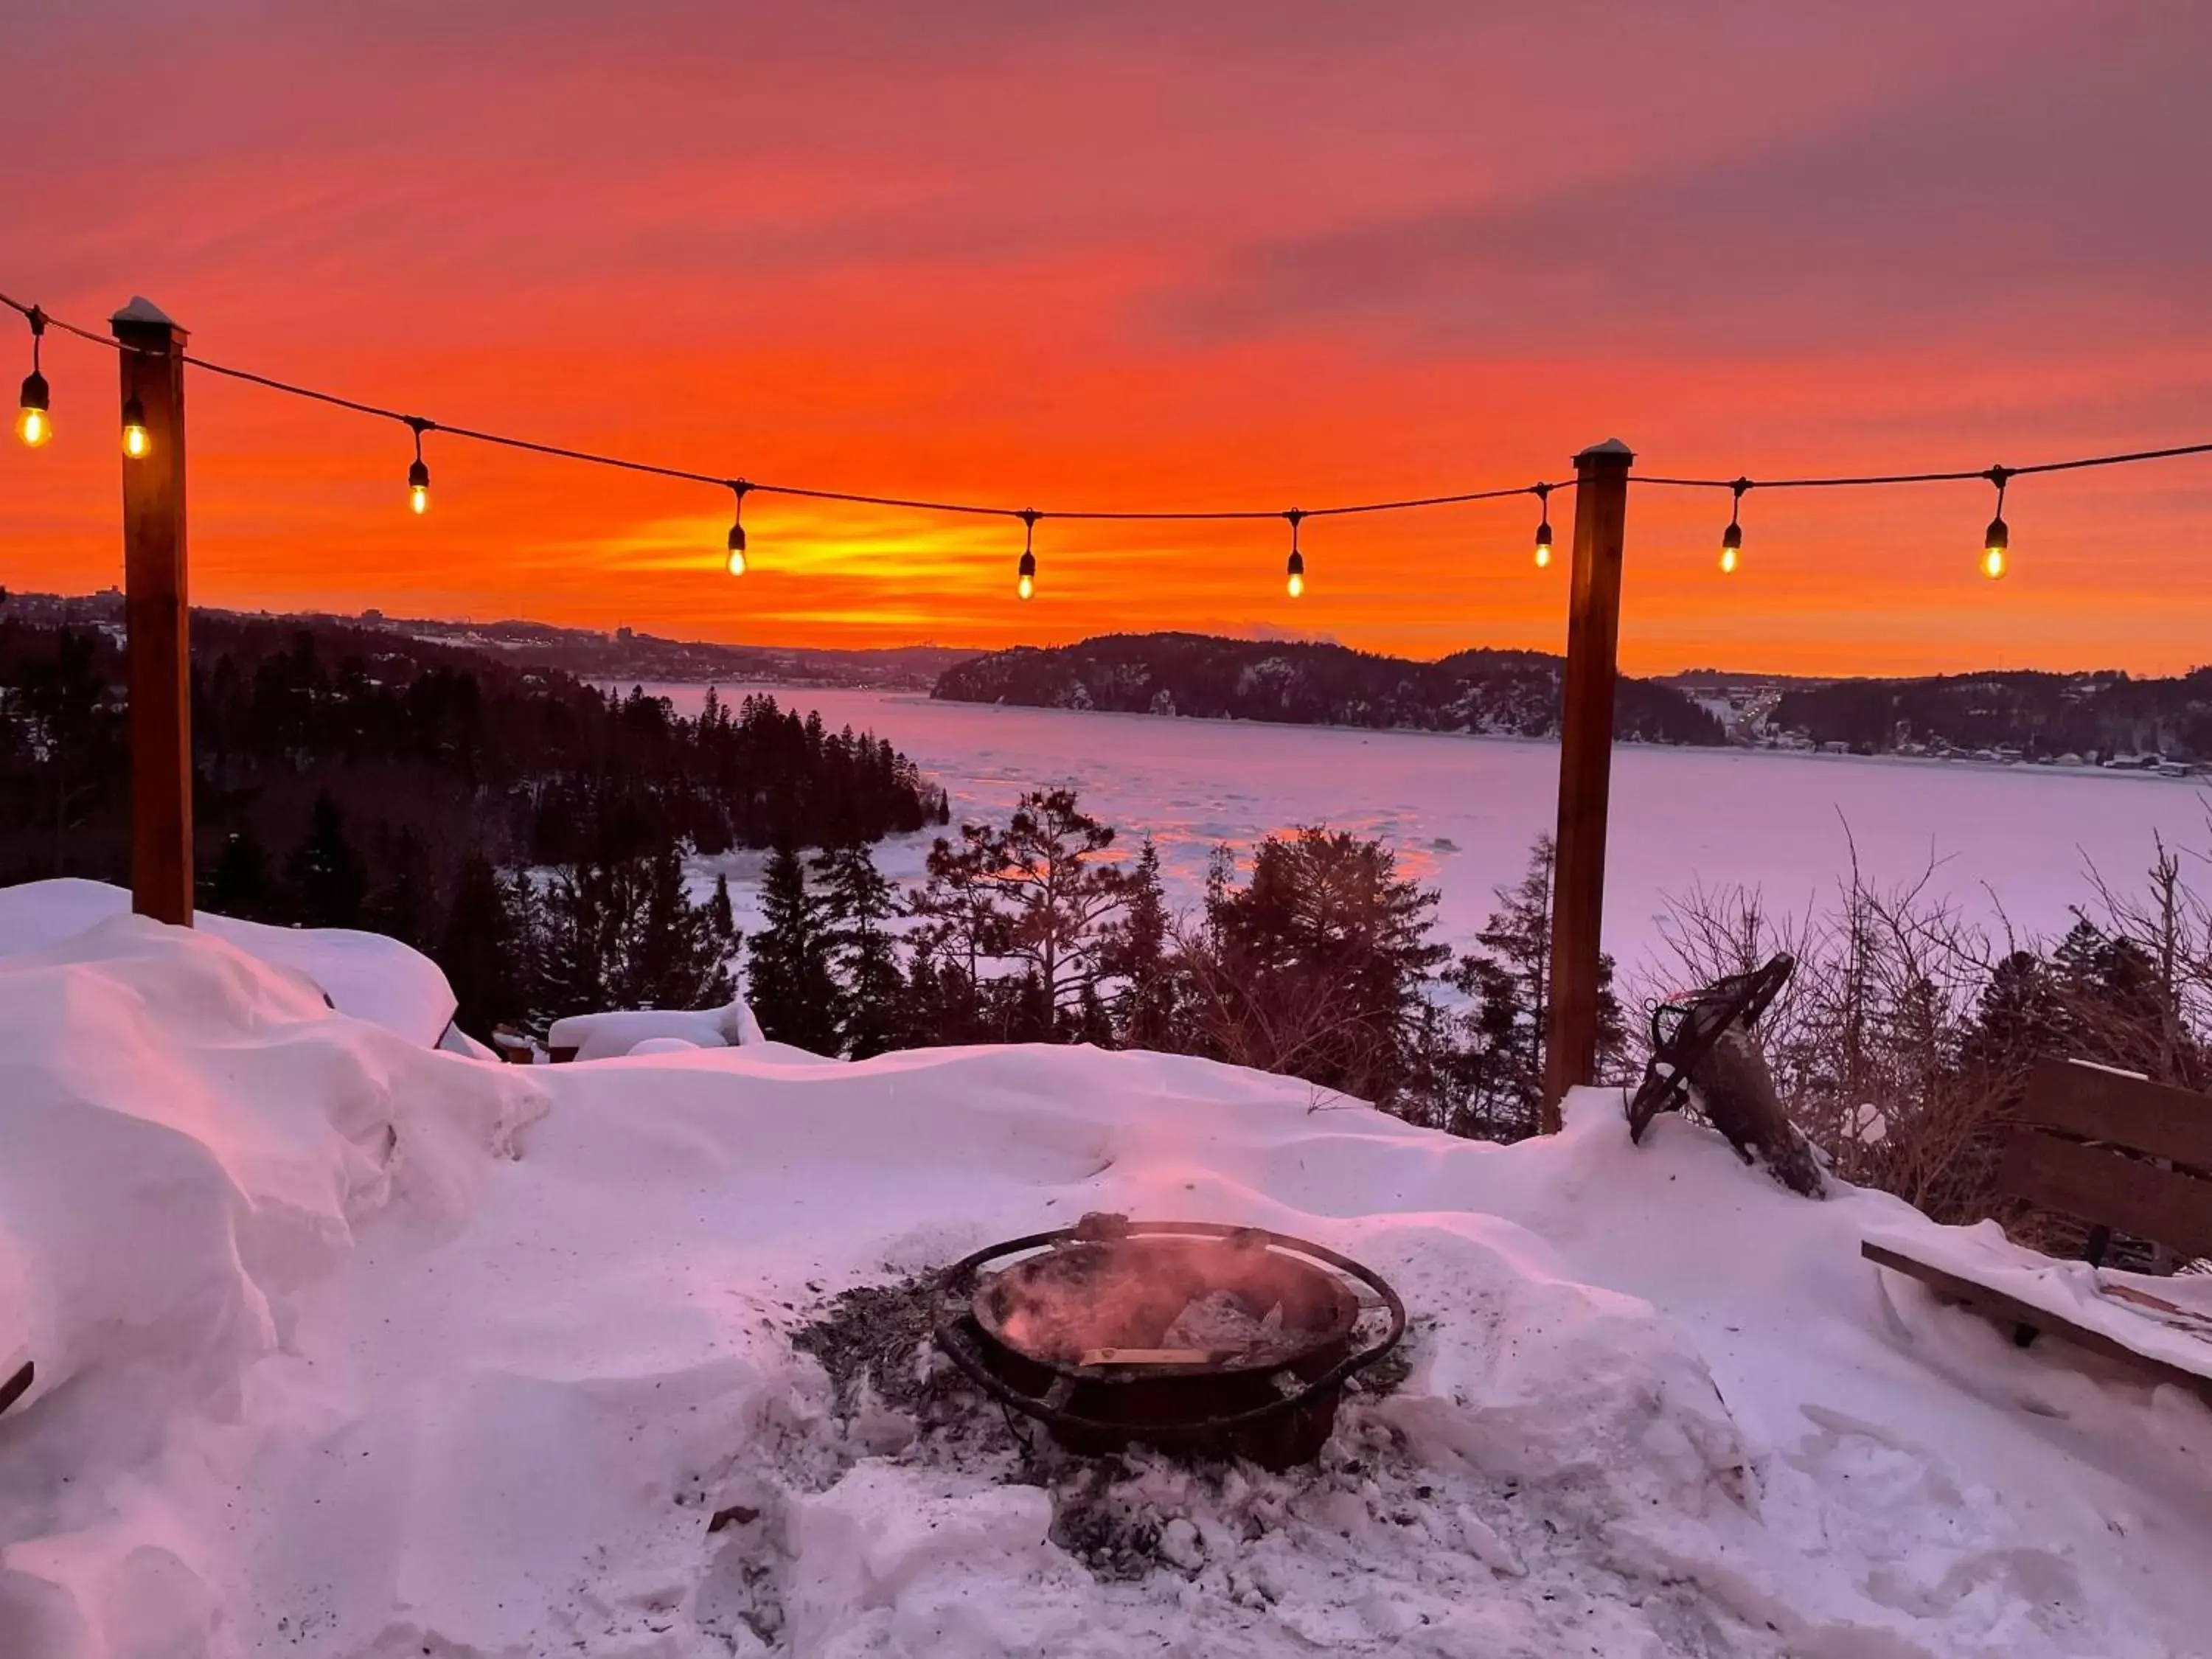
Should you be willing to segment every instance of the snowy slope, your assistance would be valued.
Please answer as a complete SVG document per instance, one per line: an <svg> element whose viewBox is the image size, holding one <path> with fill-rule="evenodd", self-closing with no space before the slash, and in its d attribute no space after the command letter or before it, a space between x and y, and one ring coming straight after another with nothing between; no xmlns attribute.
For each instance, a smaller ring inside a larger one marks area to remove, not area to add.
<svg viewBox="0 0 2212 1659"><path fill-rule="evenodd" d="M1679 1120L1632 1148L1612 1094L1580 1094L1565 1136L1509 1150L1449 1140L1282 1080L1186 1059L1046 1048L936 1050L832 1066L737 1047L525 1070L425 1050L343 1014L223 941L122 917L46 951L0 960L0 1319L17 1310L43 1368L39 1393L0 1420L0 1654L91 1659L283 1651L339 1659L577 1654L665 1659L775 1650L811 1655L1704 1654L1838 1658L2201 1654L2212 1620L2212 1411L2050 1344L2031 1352L1859 1261L1862 1230L1926 1228L1884 1197L1794 1200ZM1158 1525L1161 1560L1141 1577L1099 1577L1047 1539L1052 1494L914 1455L896 1421L839 1436L821 1372L786 1337L828 1295L1098 1209L1261 1223L1345 1248L1393 1277L1415 1315L1412 1374L1398 1394L1349 1408L1320 1470L1201 1479L1154 1462L1121 1490Z"/></svg>

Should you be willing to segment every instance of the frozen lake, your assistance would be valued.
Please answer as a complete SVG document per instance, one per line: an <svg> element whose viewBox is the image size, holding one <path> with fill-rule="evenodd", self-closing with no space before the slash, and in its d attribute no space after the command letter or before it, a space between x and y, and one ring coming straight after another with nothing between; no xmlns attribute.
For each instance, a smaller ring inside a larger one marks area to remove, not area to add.
<svg viewBox="0 0 2212 1659"><path fill-rule="evenodd" d="M1438 916L1447 939L1468 940L1492 908L1494 885L1519 876L1530 841L1553 823L1558 748L1550 743L936 702L920 694L742 685L721 689L726 698L757 690L837 726L872 730L913 757L950 791L955 817L1003 816L1024 788L1066 783L1133 847L1148 832L1157 840L1180 903L1194 902L1213 844L1248 845L1269 831L1316 822L1392 840L1405 867L1442 891ZM1800 910L1832 889L1856 843L1862 867L1880 884L1907 878L1938 860L1937 885L1988 918L1994 891L2015 927L2032 933L2063 930L2069 904L2087 902L2089 864L2128 886L2153 858L2154 834L2181 848L2207 849L2207 793L2195 782L2133 775L1875 758L1622 746L1614 755L1605 941L1630 975L1656 946L1655 921L1669 893L1735 882L1761 888L1771 907ZM878 849L885 872L904 880L920 875L927 836ZM696 714L704 686L648 686Z"/></svg>

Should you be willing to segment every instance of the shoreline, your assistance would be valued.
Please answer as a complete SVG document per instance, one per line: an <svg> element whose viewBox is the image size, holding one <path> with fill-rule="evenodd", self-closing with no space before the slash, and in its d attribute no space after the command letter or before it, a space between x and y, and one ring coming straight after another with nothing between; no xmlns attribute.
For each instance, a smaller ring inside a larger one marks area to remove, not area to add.
<svg viewBox="0 0 2212 1659"><path fill-rule="evenodd" d="M604 690L626 692L635 684L654 695L661 689L693 688L730 695L781 694L796 690L833 690L914 705L1034 714L1059 714L1133 722L1173 722L1202 726L1255 728L1555 748L1557 736L1531 737L1516 733L1453 731L1413 726L1370 726L1334 723L1256 720L1236 716L1160 715L1145 712L944 698L919 690L781 682L666 681L621 683L593 679L588 683ZM1960 769L1985 773L2154 782L2212 791L2212 772L2172 777L2153 769L2107 769L2100 765L2061 766L2052 763L1882 752L1861 754L1729 743L1717 745L1674 744L1626 738L1616 739L1615 748L1634 751Z"/></svg>

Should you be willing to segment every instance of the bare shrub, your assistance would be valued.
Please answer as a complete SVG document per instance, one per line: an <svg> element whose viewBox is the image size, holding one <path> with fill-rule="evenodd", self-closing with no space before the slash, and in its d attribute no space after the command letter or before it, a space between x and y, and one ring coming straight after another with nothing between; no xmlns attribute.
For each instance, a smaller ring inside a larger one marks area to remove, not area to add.
<svg viewBox="0 0 2212 1659"><path fill-rule="evenodd" d="M2078 1222L2007 1205L1996 1192L1996 1170L2036 1059L2047 1055L2086 1059L2197 1089L2207 1083L2206 1031L2212 1030L2212 913L2188 884L2181 857L2160 843L2141 890L2123 890L2089 870L2091 899L2057 941L2018 939L2000 910L1994 930L1974 922L1934 886L1936 865L1889 889L1870 884L1854 856L1832 897L1798 914L1771 909L1756 889L1699 886L1670 902L1660 925L1664 953L1640 985L1650 1003L1790 952L1799 966L1754 1034L1792 1119L1844 1180L1893 1192L1938 1221L1968 1222L1995 1215L2027 1241L2066 1246L2080 1237Z"/></svg>

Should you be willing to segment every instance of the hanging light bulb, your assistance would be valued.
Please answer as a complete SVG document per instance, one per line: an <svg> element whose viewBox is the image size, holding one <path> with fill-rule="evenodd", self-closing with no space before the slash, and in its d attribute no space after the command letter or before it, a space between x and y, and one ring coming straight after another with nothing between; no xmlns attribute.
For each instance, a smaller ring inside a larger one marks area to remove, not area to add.
<svg viewBox="0 0 2212 1659"><path fill-rule="evenodd" d="M122 447L125 455L132 459L143 459L150 450L150 435L146 424L143 404L134 391L125 402L122 413Z"/></svg>
<svg viewBox="0 0 2212 1659"><path fill-rule="evenodd" d="M1738 568L1742 544L1742 533L1740 523L1740 506L1744 494L1752 486L1749 480L1741 477L1731 485L1733 495L1731 519L1723 535L1718 566L1723 574L1733 574Z"/></svg>
<svg viewBox="0 0 2212 1659"><path fill-rule="evenodd" d="M1297 544L1299 524L1305 514L1302 510L1293 509L1284 514L1291 527L1291 546L1286 564L1286 592L1294 599L1302 597L1305 589L1304 561Z"/></svg>
<svg viewBox="0 0 2212 1659"><path fill-rule="evenodd" d="M409 418L408 423L414 435L415 454L407 476L410 508L417 516L425 514L429 504L430 475L422 451L422 433L433 424L419 418Z"/></svg>
<svg viewBox="0 0 2212 1659"><path fill-rule="evenodd" d="M1531 489L1540 501L1540 523L1535 533L1534 562L1539 569L1547 568L1552 562L1553 550L1553 532L1548 520L1548 496L1553 487L1547 483L1539 483Z"/></svg>
<svg viewBox="0 0 2212 1659"><path fill-rule="evenodd" d="M726 538L726 572L732 576L741 576L746 573L746 534L741 521L743 500L752 486L745 480L732 480L728 483L735 498L733 520Z"/></svg>
<svg viewBox="0 0 2212 1659"><path fill-rule="evenodd" d="M21 384L16 432L22 443L32 448L42 447L52 436L49 386L40 370L40 349L46 322L44 312L34 307L27 315L33 342L33 363L32 371Z"/></svg>
<svg viewBox="0 0 2212 1659"><path fill-rule="evenodd" d="M1024 601L1030 600L1034 595L1036 565L1032 546L1034 525L1041 515L1036 509L1027 509L1020 514L1025 527L1024 548L1018 562L1017 589L1018 598Z"/></svg>
<svg viewBox="0 0 2212 1659"><path fill-rule="evenodd" d="M1999 580L2006 574L2008 564L2009 538L2008 526L2002 516L2005 489L2012 472L2000 466L1992 468L1987 475L1997 488L1996 512L1986 529L1984 538L1984 545L1980 562L1981 573L1989 580Z"/></svg>

